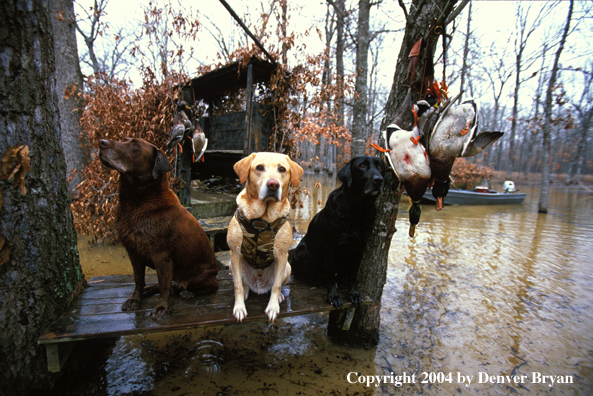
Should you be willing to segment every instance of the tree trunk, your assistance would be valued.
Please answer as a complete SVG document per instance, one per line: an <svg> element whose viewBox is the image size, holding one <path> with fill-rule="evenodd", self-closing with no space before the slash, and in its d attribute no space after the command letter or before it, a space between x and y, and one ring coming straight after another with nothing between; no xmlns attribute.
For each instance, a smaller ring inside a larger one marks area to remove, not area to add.
<svg viewBox="0 0 593 396"><path fill-rule="evenodd" d="M336 53L336 65L337 83L339 90L339 96L336 104L338 108L337 110L338 116L337 125L344 125L345 116L344 87L344 63L343 59L344 53L344 24L345 0L336 0L337 12L337 19L336 26L337 30Z"/></svg>
<svg viewBox="0 0 593 396"><path fill-rule="evenodd" d="M335 12L332 13L329 5L327 5L325 28L325 55L323 72L322 77L322 87L328 87L332 84L331 73L331 64L330 60L331 44L334 32L334 16ZM321 170L326 171L329 169L329 164L327 159L330 153L330 138L323 135L319 137L320 141L321 150L320 164ZM326 115L330 113L331 103L329 98L321 103L321 111L325 112ZM333 122L328 116L325 120L325 125L326 127Z"/></svg>
<svg viewBox="0 0 593 396"><path fill-rule="evenodd" d="M82 115L83 101L79 94L82 89L83 81L78 56L74 10L72 0L50 0L50 17L54 40L56 88L60 116L61 136L61 143L66 161L68 177L74 175L69 184L69 189L72 194L76 187L82 180L80 171L90 163L84 149L85 144L79 138L81 130L79 119Z"/></svg>
<svg viewBox="0 0 593 396"><path fill-rule="evenodd" d="M388 255L392 237L395 231L395 224L398 210L399 198L396 190L399 183L392 169L387 169L383 192L376 201L377 209L377 216L374 223L373 231L367 242L358 277L359 290L362 295L369 296L373 301L372 305L357 308L349 331L342 330L340 320L343 315L343 310L331 311L328 329L328 333L335 342L360 347L376 346L379 341L380 315L382 294L387 275ZM448 2L446 6L437 5L433 2L425 2L421 0L413 0L410 13L407 18L405 32L397 63L391 90L386 106L386 114L381 126L382 131L392 121L398 109L404 100L409 84L406 79L408 60L408 55L414 44L428 33L432 22L436 18L438 24L442 24L451 12L455 2ZM436 46L437 40L431 40L432 45Z"/></svg>
<svg viewBox="0 0 593 396"><path fill-rule="evenodd" d="M545 121L543 131L543 154L542 177L542 186L540 195L539 208L539 213L548 213L548 208L549 189L550 181L549 176L550 172L551 136L552 98L554 88L559 67L559 59L563 49L569 30L573 9L574 1L571 0L567 19L563 34L556 54L547 89L544 112L545 112Z"/></svg>
<svg viewBox="0 0 593 396"><path fill-rule="evenodd" d="M320 172L322 167L320 164L321 164L322 152L322 148L323 140L322 142L323 136L320 136L315 146L313 165L313 169L315 173L319 173Z"/></svg>
<svg viewBox="0 0 593 396"><path fill-rule="evenodd" d="M356 74L355 89L357 96L353 106L353 119L352 132L351 155L352 158L365 154L366 132L367 106L367 86L369 39L369 27L370 9L371 5L369 0L359 0L358 21L356 52Z"/></svg>
<svg viewBox="0 0 593 396"><path fill-rule="evenodd" d="M514 163L513 153L514 147L514 143L516 132L517 121L518 115L518 103L520 82L521 62L521 58L522 54L521 53L517 55L516 76L515 86L513 98L514 98L511 121L511 132L509 142L509 150L507 168L507 172L506 179L510 178L511 173L513 169Z"/></svg>
<svg viewBox="0 0 593 396"><path fill-rule="evenodd" d="M336 32L337 36L336 41L336 69L337 79L336 83L338 87L338 96L335 104L337 108L336 110L337 116L336 125L343 126L345 121L344 81L345 74L344 67L344 31L345 9L345 0L338 0L335 2L336 8ZM331 173L335 172L335 168L337 160L338 146L334 144L331 151L332 156L331 161ZM343 151L344 146L344 142L340 147Z"/></svg>
<svg viewBox="0 0 593 396"><path fill-rule="evenodd" d="M0 210L2 253L9 251L6 262L0 260L0 325L4 334L0 339L0 375L3 394L26 394L32 389L48 389L55 377L48 372L44 348L37 345L38 338L43 330L62 313L80 291L84 283L84 277L80 267L66 178L66 166L60 142L60 129L54 71L54 61L52 33L48 3L40 0L4 0L0 5L0 51L4 59L0 66L0 105L3 110L0 116L0 155L4 155L11 146L26 145L30 151L30 171L25 177L26 195L10 182L0 181L0 194L3 198L3 206Z"/></svg>
<svg viewBox="0 0 593 396"><path fill-rule="evenodd" d="M468 13L467 28L466 32L464 48L462 65L461 74L460 91L464 91L464 84L466 75L468 72L468 67L467 60L469 52L469 42L471 31L471 16L472 2L469 3ZM460 104L462 101L460 99ZM463 94L462 96L461 98L463 98Z"/></svg>
<svg viewBox="0 0 593 396"><path fill-rule="evenodd" d="M586 166L587 156L588 151L587 150L587 141L585 138L583 145L583 151L584 155L583 155L581 160L578 163L577 171L576 172L575 183L580 183L580 177L582 173L583 168Z"/></svg>
<svg viewBox="0 0 593 396"><path fill-rule="evenodd" d="M281 32L283 41L282 42L282 62L285 67L288 67L287 63L287 59L288 45L286 41L287 39L287 26L288 22L287 11L287 0L282 0L281 3L282 16L281 19Z"/></svg>

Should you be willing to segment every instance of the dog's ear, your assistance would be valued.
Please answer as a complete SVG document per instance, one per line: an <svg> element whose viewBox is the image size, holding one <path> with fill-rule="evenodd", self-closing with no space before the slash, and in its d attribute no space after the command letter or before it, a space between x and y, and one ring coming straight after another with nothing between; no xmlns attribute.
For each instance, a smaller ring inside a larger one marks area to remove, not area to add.
<svg viewBox="0 0 593 396"><path fill-rule="evenodd" d="M155 147L156 155L154 166L152 172L153 177L155 180L164 174L171 171L173 168L169 161L163 153Z"/></svg>
<svg viewBox="0 0 593 396"><path fill-rule="evenodd" d="M250 167L252 161L255 157L257 153L253 153L239 161L234 165L234 169L236 173L239 177L240 183L241 184L245 183L249 175Z"/></svg>
<svg viewBox="0 0 593 396"><path fill-rule="evenodd" d="M288 158L288 160L290 167L291 178L291 182L294 187L298 187L301 178L304 172L302 167L300 166L295 162Z"/></svg>
<svg viewBox="0 0 593 396"><path fill-rule="evenodd" d="M337 177L346 187L350 187L352 183L352 174L351 172L352 160L346 164L338 173Z"/></svg>

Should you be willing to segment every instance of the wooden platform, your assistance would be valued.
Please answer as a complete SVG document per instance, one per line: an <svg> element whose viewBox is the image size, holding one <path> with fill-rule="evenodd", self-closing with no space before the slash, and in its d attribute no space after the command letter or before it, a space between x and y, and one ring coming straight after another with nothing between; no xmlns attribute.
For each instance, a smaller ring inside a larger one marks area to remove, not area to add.
<svg viewBox="0 0 593 396"><path fill-rule="evenodd" d="M175 293L171 298L171 311L168 316L158 321L151 318L150 313L158 301L158 295L144 299L139 310L122 312L121 306L125 300L131 296L134 288L133 276L104 276L92 278L78 300L55 322L40 336L38 343L46 346L49 371L56 372L60 370L68 356L72 343L92 339L116 337L137 334L155 333L209 326L238 324L232 313L234 298L232 277L229 271L220 271L219 276L219 290L214 293L201 295L185 300ZM327 289L323 288L313 288L297 281L291 281L281 289L286 299L280 306L281 310L278 318L328 311L335 309L326 302ZM269 321L264 312L269 300L269 295L258 295L251 293L246 303L248 315L243 323L257 321ZM156 275L146 275L147 286L156 283ZM345 291L341 291L344 302L343 308L352 308L352 304L345 298ZM371 300L366 296L362 304L370 304ZM352 316L354 309L349 309L346 316Z"/></svg>
<svg viewBox="0 0 593 396"><path fill-rule="evenodd" d="M220 233L226 233L228 229L229 224L233 216L225 216L202 219L198 220L200 223L206 234L209 238L213 248L216 249L215 236Z"/></svg>

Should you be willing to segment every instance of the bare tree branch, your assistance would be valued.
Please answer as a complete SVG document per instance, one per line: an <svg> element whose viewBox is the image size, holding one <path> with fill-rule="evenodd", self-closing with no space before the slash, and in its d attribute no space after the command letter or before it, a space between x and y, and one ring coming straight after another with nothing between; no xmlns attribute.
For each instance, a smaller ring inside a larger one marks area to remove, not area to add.
<svg viewBox="0 0 593 396"><path fill-rule="evenodd" d="M461 12L469 2L471 0L462 0L452 12L446 20L445 25L447 25L453 21Z"/></svg>

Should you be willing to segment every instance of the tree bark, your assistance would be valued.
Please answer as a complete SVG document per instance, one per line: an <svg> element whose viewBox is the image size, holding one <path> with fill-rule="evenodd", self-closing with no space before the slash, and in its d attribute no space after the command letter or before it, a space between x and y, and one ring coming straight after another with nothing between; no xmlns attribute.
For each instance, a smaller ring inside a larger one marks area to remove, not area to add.
<svg viewBox="0 0 593 396"><path fill-rule="evenodd" d="M357 39L356 48L356 74L355 89L357 96L353 106L353 118L351 152L352 158L365 154L367 107L367 92L369 37L370 0L359 0L358 21Z"/></svg>
<svg viewBox="0 0 593 396"><path fill-rule="evenodd" d="M376 201L377 213L372 233L367 242L358 277L359 290L362 295L369 296L373 301L373 305L357 307L349 331L342 330L340 320L343 315L343 310L331 311L328 328L328 333L334 342L359 347L369 347L377 345L379 338L381 302L383 290L387 275L388 254L393 234L396 230L395 225L398 209L399 197L396 190L399 183L392 169L387 169L383 192ZM412 10L406 19L406 25L405 32L397 63L392 86L386 106L386 114L381 126L382 131L392 121L400 106L403 102L410 82L406 80L408 60L408 55L414 44L428 33L432 22L436 18L438 24L443 24L453 9L455 2L440 3L437 7L436 2L425 2L421 0L413 0ZM437 40L431 40L432 45L436 46Z"/></svg>
<svg viewBox="0 0 593 396"><path fill-rule="evenodd" d="M81 289L84 283L84 277L80 267L66 178L66 166L60 142L60 129L54 71L53 41L48 2L40 0L4 0L0 5L0 51L3 61L0 65L0 155L4 156L8 149L16 145L27 145L30 150L30 171L25 177L26 194L9 182L0 180L0 192L4 204L0 209L1 239L5 241L2 250L9 249L8 261L0 265L0 325L4 334L0 339L0 375L3 394L26 394L33 389L48 389L56 377L48 372L44 348L37 345L38 337L47 326L60 315Z"/></svg>
<svg viewBox="0 0 593 396"><path fill-rule="evenodd" d="M543 154L542 177L542 185L539 204L539 213L548 213L548 205L550 178L551 135L551 125L552 109L553 105L552 100L553 91L555 85L559 67L559 59L563 50L565 42L569 32L570 25L573 9L574 1L571 0L566 24L556 54L550 77L546 94L545 106L544 111L545 115L545 119L543 131Z"/></svg>
<svg viewBox="0 0 593 396"><path fill-rule="evenodd" d="M76 25L73 4L73 0L50 0L50 17L54 40L56 87L59 110L60 114L61 142L66 161L68 177L75 173L69 184L69 190L72 194L76 187L82 180L80 171L90 163L84 149L85 143L79 139L81 130L79 120L82 114L83 100L79 94L82 90L83 82L79 62L76 38Z"/></svg>

